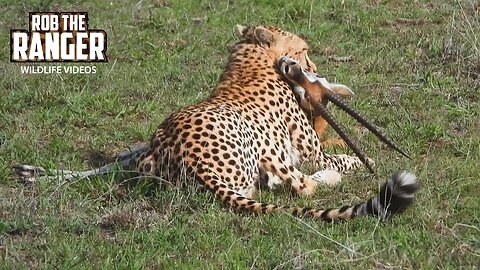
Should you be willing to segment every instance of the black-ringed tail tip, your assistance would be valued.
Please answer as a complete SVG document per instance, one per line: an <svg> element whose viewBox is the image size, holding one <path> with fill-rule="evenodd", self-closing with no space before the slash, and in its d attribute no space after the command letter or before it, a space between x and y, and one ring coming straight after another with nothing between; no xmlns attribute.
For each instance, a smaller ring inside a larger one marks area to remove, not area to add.
<svg viewBox="0 0 480 270"><path fill-rule="evenodd" d="M401 171L392 175L388 181L381 186L379 193L377 196L370 199L365 203L355 206L354 212L358 215L370 215L377 216L383 219L395 214L403 212L411 205L414 200L415 194L419 187L419 185L414 174L406 171Z"/></svg>
<svg viewBox="0 0 480 270"><path fill-rule="evenodd" d="M395 214L403 212L414 202L415 192L419 189L419 185L414 174L406 171L402 171L394 174L382 185L377 196L371 198L365 202L352 206L345 205L339 208L335 209L318 210L301 208L294 207L291 211L293 215L300 216L312 216L328 222L335 221L352 219L359 216L373 216L381 218L383 220Z"/></svg>

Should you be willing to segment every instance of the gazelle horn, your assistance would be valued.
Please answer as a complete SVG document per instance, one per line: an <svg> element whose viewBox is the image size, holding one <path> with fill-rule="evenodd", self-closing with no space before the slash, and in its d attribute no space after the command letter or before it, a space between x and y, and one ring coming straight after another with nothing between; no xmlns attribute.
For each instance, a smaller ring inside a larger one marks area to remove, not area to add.
<svg viewBox="0 0 480 270"><path fill-rule="evenodd" d="M368 161L366 156L362 150L358 148L356 143L347 134L344 129L342 125L336 121L324 105L320 103L315 107L315 113L323 117L328 123L344 141L357 156L361 161L368 169L370 172L375 173L374 169Z"/></svg>
<svg viewBox="0 0 480 270"><path fill-rule="evenodd" d="M331 92L325 92L324 97L351 116L358 122L369 130L383 142L404 156L410 159L412 158L406 153L402 150L390 139L375 125L371 123L364 117L358 112L352 108L342 100L335 94Z"/></svg>

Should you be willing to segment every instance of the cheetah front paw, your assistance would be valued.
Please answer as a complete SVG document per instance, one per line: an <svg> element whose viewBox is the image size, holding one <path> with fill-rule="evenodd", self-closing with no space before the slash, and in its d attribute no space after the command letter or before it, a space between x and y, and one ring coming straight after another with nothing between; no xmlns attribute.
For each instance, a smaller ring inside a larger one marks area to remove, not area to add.
<svg viewBox="0 0 480 270"><path fill-rule="evenodd" d="M341 177L340 173L334 170L330 170L326 170L318 171L312 175L311 176L312 179L318 182L332 186L336 185L337 184L341 181Z"/></svg>
<svg viewBox="0 0 480 270"><path fill-rule="evenodd" d="M369 165L373 168L375 168L376 165L374 160L370 158L367 157L367 161Z"/></svg>

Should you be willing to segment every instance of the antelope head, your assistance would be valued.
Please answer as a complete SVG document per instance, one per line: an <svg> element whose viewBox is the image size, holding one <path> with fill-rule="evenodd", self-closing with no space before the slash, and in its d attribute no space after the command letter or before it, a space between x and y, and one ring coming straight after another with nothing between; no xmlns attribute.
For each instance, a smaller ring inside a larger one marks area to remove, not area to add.
<svg viewBox="0 0 480 270"><path fill-rule="evenodd" d="M287 57L281 57L278 64L280 71L290 82L294 84L293 90L299 98L300 106L314 117L320 116L324 118L359 158L371 172L375 172L372 167L363 151L358 147L356 142L346 133L342 125L334 119L332 115L328 110L326 105L329 101L351 116L358 122L391 148L408 158L411 158L408 154L400 149L395 142L388 137L375 125L369 121L357 111L344 102L339 95L352 95L353 93L347 86L340 84L329 83L325 78L321 78L312 73L305 71L297 61Z"/></svg>

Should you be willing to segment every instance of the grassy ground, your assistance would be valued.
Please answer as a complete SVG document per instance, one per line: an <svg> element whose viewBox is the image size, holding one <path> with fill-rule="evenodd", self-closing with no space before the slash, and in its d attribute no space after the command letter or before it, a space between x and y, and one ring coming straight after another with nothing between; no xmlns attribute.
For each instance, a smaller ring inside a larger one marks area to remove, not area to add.
<svg viewBox="0 0 480 270"><path fill-rule="evenodd" d="M235 268L318 269L341 268L474 268L480 266L480 135L480 4L478 0L438 1L291 1L180 1L158 0L132 1L50 1L29 0L9 3L0 0L0 127L0 268ZM89 168L134 144L145 141L166 115L178 108L205 98L216 82L227 59L227 46L237 41L234 25L238 24L275 24L303 35L311 46L311 57L328 80L348 84L357 94L350 102L373 119L413 156L413 160L404 159L384 147L344 115L336 113L379 164L377 175L371 175L364 170L348 176L334 189L322 188L313 199L294 198L287 192L263 192L258 198L266 202L326 207L368 199L393 170L407 169L417 173L422 188L412 209L384 224L371 217L338 224L324 224L309 220L299 220L287 215L255 216L235 213L195 187L167 191L157 190L148 183L125 185L111 179L93 179L69 183L40 181L28 186L11 176L10 166L21 163L74 169ZM105 29L108 34L108 63L98 64L96 75L21 75L19 65L8 62L8 31L12 28L27 28L28 11L89 11L91 27ZM347 56L352 56L349 62L338 61Z"/></svg>

